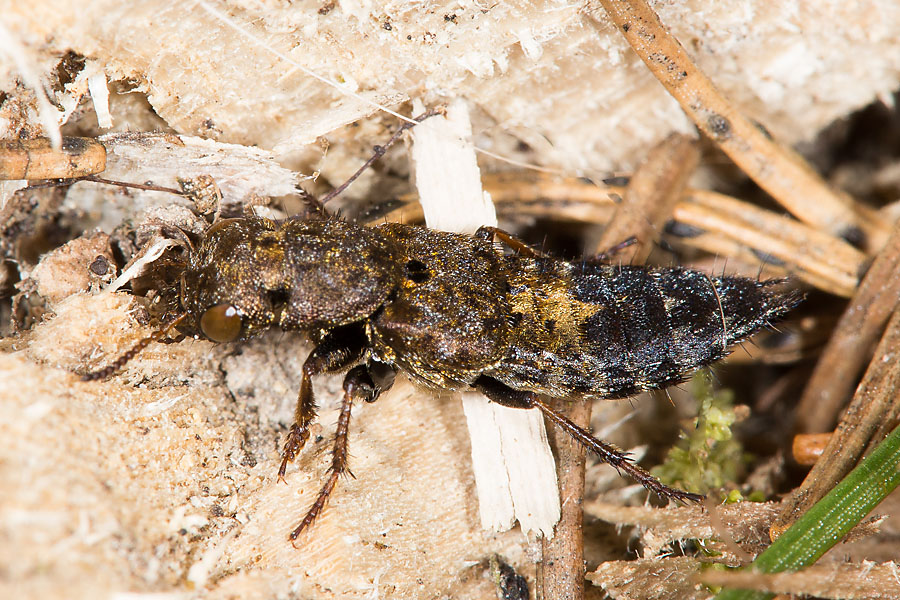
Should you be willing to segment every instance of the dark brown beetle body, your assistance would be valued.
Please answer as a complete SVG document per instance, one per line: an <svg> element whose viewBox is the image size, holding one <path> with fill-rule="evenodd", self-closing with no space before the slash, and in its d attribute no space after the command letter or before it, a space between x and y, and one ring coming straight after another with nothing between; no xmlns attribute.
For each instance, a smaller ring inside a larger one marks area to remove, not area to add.
<svg viewBox="0 0 900 600"><path fill-rule="evenodd" d="M384 224L373 229L395 244L397 255L397 264L403 271L400 284L381 310L372 315L367 328L373 351L380 359L397 365L427 385L449 389L468 387L480 375L501 362L509 349L511 327L504 256L488 241L467 235L443 232L399 224Z"/></svg>
<svg viewBox="0 0 900 600"><path fill-rule="evenodd" d="M182 308L195 320L195 331L202 331L199 319L208 308L227 303L236 308L242 324L238 339L246 339L274 325L286 330L306 330L327 329L363 320L384 304L389 294L399 283L400 276L393 263L395 251L392 244L372 230L338 219L273 221L264 219L225 219L211 226L193 253L182 277L180 299Z"/></svg>
<svg viewBox="0 0 900 600"><path fill-rule="evenodd" d="M666 486L629 461L623 452L598 440L543 403L538 395L557 397L619 398L682 381L692 370L726 356L728 347L782 316L800 300L796 294L778 289L778 281L766 282L737 277L713 277L686 269L612 266L595 261L572 263L547 257L529 249L500 230L483 228L473 236L442 232L401 224L386 224L370 228L323 215L315 219L278 222L255 218L221 220L210 228L192 253L181 280L180 302L186 318L180 329L219 341L244 340L272 326L309 332L317 345L304 364L295 422L285 444L280 476L306 442L316 411L310 379L320 372L347 371L330 478L305 518L290 536L292 540L318 516L346 464L350 408L354 399L375 400L401 368L425 386L454 390L476 388L501 405L538 409L602 458L663 496L694 500L701 497ZM517 251L509 254L493 242L495 234Z"/></svg>

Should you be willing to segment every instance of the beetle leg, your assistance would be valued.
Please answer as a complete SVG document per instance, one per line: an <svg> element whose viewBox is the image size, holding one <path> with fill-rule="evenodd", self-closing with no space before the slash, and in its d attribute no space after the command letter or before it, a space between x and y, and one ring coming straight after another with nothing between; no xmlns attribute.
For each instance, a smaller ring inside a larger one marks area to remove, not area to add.
<svg viewBox="0 0 900 600"><path fill-rule="evenodd" d="M400 137L404 131L427 119L437 115L445 115L446 111L444 107L439 107L427 111L401 124L391 138L383 145L374 146L372 156L347 180L342 184L321 198L315 201L320 209L324 209L324 205L344 191L352 183L367 169L377 160L383 156L386 152Z"/></svg>
<svg viewBox="0 0 900 600"><path fill-rule="evenodd" d="M587 259L588 262L598 262L605 263L609 261L613 256L626 248L638 243L638 237L632 236L623 241L588 258Z"/></svg>
<svg viewBox="0 0 900 600"><path fill-rule="evenodd" d="M374 382L367 367L362 364L350 370L345 377L343 384L344 395L338 420L334 441L332 460L327 481L320 491L316 499L301 522L291 533L289 537L293 545L303 531L312 524L325 506L333 490L340 475L348 471L347 467L348 459L348 433L352 404L355 399L362 399L368 402L373 402L382 391Z"/></svg>
<svg viewBox="0 0 900 600"><path fill-rule="evenodd" d="M372 359L366 364L366 368L370 377L373 381L376 389L376 393L370 397L365 398L367 402L374 402L380 394L390 389L394 383L398 369L395 365Z"/></svg>
<svg viewBox="0 0 900 600"><path fill-rule="evenodd" d="M312 387L312 377L318 374L337 371L346 368L361 358L365 349L366 339L361 329L357 327L337 329L328 334L318 346L310 353L302 368L302 376L294 420L283 447L282 459L277 478L283 482L288 463L294 460L309 438L309 427L316 416L317 408Z"/></svg>
<svg viewBox="0 0 900 600"><path fill-rule="evenodd" d="M530 258L550 258L550 255L544 253L529 246L524 242L508 232L500 228L489 226L480 226L473 236L488 242L494 242L495 238L500 240L502 243L522 256Z"/></svg>
<svg viewBox="0 0 900 600"><path fill-rule="evenodd" d="M678 500L699 502L705 498L701 495L688 492L667 486L641 467L632 462L627 453L612 445L595 438L586 430L578 426L562 414L541 401L535 393L513 389L490 377L481 376L472 385L491 400L507 407L524 409L537 408L550 420L565 431L587 449L592 451L603 461L630 476L646 488L660 496Z"/></svg>

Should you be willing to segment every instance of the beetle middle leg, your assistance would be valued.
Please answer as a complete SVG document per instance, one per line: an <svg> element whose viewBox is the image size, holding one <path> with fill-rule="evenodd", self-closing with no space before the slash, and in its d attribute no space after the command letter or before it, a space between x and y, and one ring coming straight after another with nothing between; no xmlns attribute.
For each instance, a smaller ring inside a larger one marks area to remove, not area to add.
<svg viewBox="0 0 900 600"><path fill-rule="evenodd" d="M372 403L384 389L375 383L368 367L364 365L359 365L350 370L345 377L343 384L344 393L336 430L331 464L329 468L329 476L314 502L301 522L290 534L289 538L293 544L303 531L312 524L325 506L341 474L349 472L347 468L348 458L348 437L350 416L353 401L361 399Z"/></svg>
<svg viewBox="0 0 900 600"><path fill-rule="evenodd" d="M530 258L549 258L550 256L543 252L533 248L512 234L500 228L491 226L480 226L475 232L474 237L478 238L491 243L497 238L508 247L522 256Z"/></svg>
<svg viewBox="0 0 900 600"><path fill-rule="evenodd" d="M587 262L595 262L606 263L619 252L639 242L638 237L632 236L606 249L586 259Z"/></svg>
<svg viewBox="0 0 900 600"><path fill-rule="evenodd" d="M646 488L663 497L698 502L703 500L703 496L667 486L654 477L648 472L631 461L627 453L612 445L595 438L586 430L578 426L562 414L541 401L536 393L512 389L495 379L481 375L472 385L491 400L507 407L524 409L537 408L548 418L586 448L594 452L600 459L630 476Z"/></svg>
<svg viewBox="0 0 900 600"><path fill-rule="evenodd" d="M283 447L282 459L277 478L284 482L284 476L289 462L293 461L310 436L309 427L316 416L317 409L312 387L312 377L318 374L339 371L348 367L360 359L366 346L365 335L360 326L352 326L337 329L328 334L306 359L302 369L302 376L295 414L295 419Z"/></svg>

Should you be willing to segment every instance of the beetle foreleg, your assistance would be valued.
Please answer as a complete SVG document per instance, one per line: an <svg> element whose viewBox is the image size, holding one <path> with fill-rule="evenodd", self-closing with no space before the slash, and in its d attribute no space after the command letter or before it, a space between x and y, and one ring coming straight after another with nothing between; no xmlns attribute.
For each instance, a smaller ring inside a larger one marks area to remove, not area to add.
<svg viewBox="0 0 900 600"><path fill-rule="evenodd" d="M338 371L349 366L361 358L366 344L364 333L358 328L341 328L330 333L310 354L303 365L301 382L295 414L295 419L283 447L282 459L277 478L283 482L288 463L294 460L309 438L309 427L315 418L317 409L312 387L312 377L317 374Z"/></svg>
<svg viewBox="0 0 900 600"><path fill-rule="evenodd" d="M332 456L328 479L320 491L316 499L300 523L291 533L289 537L293 545L303 531L312 524L325 506L333 490L340 475L348 471L347 467L348 459L348 433L352 404L355 399L362 399L368 402L374 402L381 390L374 382L366 366L360 365L350 370L345 377L343 385L344 395L337 423Z"/></svg>

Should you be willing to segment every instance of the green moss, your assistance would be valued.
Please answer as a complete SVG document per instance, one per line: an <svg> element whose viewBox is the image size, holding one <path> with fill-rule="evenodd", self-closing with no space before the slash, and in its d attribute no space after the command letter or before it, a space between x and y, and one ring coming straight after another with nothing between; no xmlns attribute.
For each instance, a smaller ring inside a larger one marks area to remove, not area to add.
<svg viewBox="0 0 900 600"><path fill-rule="evenodd" d="M724 499L724 504L735 504L744 501L745 499L739 490L733 489L727 493Z"/></svg>
<svg viewBox="0 0 900 600"><path fill-rule="evenodd" d="M652 469L651 473L667 484L691 491L705 494L711 490L723 487L737 479L743 464L743 453L741 445L733 438L732 427L736 420L731 390L714 390L710 372L705 369L698 372L691 380L691 392L698 401L699 408L693 429L682 432L678 444L670 450L664 463Z"/></svg>

